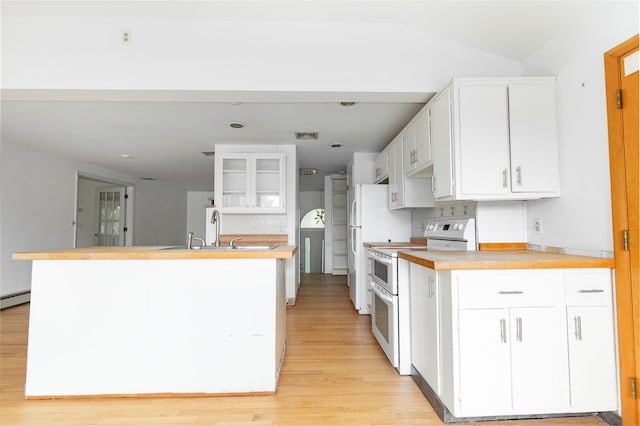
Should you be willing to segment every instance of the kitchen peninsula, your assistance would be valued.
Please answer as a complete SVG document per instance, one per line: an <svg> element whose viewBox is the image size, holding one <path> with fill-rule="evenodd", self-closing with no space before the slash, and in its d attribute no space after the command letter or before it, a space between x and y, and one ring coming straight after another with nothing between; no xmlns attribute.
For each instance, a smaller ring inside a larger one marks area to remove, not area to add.
<svg viewBox="0 0 640 426"><path fill-rule="evenodd" d="M78 396L131 396L229 394L262 394L275 392L285 352L285 261L295 254L296 246L278 246L270 250L245 248L241 249L209 248L200 251L168 247L98 247L22 253L14 253L14 260L33 260L27 367L25 394L27 398L56 398Z"/></svg>

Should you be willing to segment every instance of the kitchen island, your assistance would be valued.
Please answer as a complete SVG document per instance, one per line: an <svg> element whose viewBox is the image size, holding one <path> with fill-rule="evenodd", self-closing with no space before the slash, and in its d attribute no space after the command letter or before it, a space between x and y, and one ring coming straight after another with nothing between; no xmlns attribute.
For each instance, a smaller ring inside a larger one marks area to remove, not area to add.
<svg viewBox="0 0 640 426"><path fill-rule="evenodd" d="M552 417L599 413L613 414L618 408L612 272L614 261L610 259L523 250L519 251L424 251L399 252L399 257L409 271L411 307L411 374L441 419L446 422Z"/></svg>
<svg viewBox="0 0 640 426"><path fill-rule="evenodd" d="M286 342L284 263L296 252L296 246L279 246L271 250L227 249L188 250L170 247L98 247L22 253L14 253L14 260L33 260L25 397L30 398L55 398L79 396L130 396L234 394L274 394L284 357Z"/></svg>

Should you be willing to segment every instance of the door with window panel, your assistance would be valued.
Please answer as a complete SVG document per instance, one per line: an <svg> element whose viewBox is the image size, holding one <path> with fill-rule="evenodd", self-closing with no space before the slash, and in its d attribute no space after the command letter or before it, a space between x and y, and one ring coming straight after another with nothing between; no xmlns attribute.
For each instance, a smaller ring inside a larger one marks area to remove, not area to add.
<svg viewBox="0 0 640 426"><path fill-rule="evenodd" d="M104 187L98 189L96 195L98 219L97 222L97 230L94 235L96 239L96 246L117 246L124 245L124 237L126 187Z"/></svg>

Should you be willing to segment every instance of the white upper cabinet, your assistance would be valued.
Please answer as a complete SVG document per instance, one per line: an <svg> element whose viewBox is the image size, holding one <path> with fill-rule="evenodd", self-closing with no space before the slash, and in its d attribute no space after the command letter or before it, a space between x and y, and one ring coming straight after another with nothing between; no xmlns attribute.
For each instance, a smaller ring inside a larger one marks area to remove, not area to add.
<svg viewBox="0 0 640 426"><path fill-rule="evenodd" d="M388 170L389 180L388 185L389 197L388 197L390 209L396 209L404 206L404 189L403 160L403 136L402 133L397 136L385 150L388 150Z"/></svg>
<svg viewBox="0 0 640 426"><path fill-rule="evenodd" d="M433 194L431 190L431 178L419 177L407 177L404 172L404 147L407 142L412 140L413 136L413 132L405 132L406 128L396 137L388 147L389 175L389 209L429 207L434 207L434 201Z"/></svg>
<svg viewBox="0 0 640 426"><path fill-rule="evenodd" d="M285 213L285 193L284 154L278 153L221 153L216 155L215 180L215 194L217 207L221 212L236 213L261 212L266 213Z"/></svg>
<svg viewBox="0 0 640 426"><path fill-rule="evenodd" d="M452 125L452 111L451 104L452 88L448 87L434 98L428 105L430 112L431 120L430 135L433 165L433 171L432 183L434 198L439 198L450 197L454 195L453 188Z"/></svg>
<svg viewBox="0 0 640 426"><path fill-rule="evenodd" d="M426 168L431 165L430 122L429 110L426 105L412 120L405 129L403 163L405 175L408 176L419 175Z"/></svg>
<svg viewBox="0 0 640 426"><path fill-rule="evenodd" d="M559 161L558 148L556 90L555 79L539 80L534 83L510 83L508 87L510 144L511 160L511 188L513 192L546 194L559 195Z"/></svg>
<svg viewBox="0 0 640 426"><path fill-rule="evenodd" d="M530 78L470 79L456 79L427 106L431 109L431 138L435 197L442 199L479 200L528 199L559 196L559 169L556 96L556 80L551 76Z"/></svg>
<svg viewBox="0 0 640 426"><path fill-rule="evenodd" d="M374 172L373 183L381 183L388 180L389 176L389 153L390 147L388 146L377 156L374 168Z"/></svg>

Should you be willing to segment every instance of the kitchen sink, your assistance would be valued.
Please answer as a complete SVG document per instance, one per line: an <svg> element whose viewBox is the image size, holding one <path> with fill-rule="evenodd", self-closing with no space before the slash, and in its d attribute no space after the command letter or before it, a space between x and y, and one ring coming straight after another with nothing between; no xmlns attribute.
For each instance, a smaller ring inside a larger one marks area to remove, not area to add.
<svg viewBox="0 0 640 426"><path fill-rule="evenodd" d="M221 252L238 250L251 251L262 251L271 250L277 247L277 245L267 245L245 246L238 245L235 248L227 246L218 247L212 246L208 246L200 248L198 247L189 250L186 246L178 246L162 248L161 250L166 250L179 251L183 250L196 251L223 251Z"/></svg>

